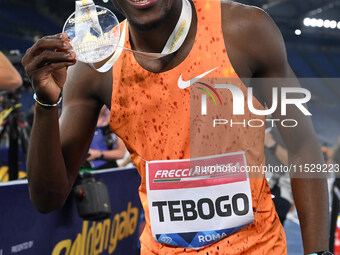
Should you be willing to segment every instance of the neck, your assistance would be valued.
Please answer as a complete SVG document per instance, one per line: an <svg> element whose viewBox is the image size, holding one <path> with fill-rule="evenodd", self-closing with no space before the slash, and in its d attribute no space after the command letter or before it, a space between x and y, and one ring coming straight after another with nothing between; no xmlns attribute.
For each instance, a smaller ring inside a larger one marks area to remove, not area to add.
<svg viewBox="0 0 340 255"><path fill-rule="evenodd" d="M176 0L168 13L159 23L155 25L151 28L145 29L141 28L130 23L129 29L130 33L130 40L132 48L139 51L158 53L162 51L167 41L174 29L180 16L182 9L182 0Z"/></svg>
<svg viewBox="0 0 340 255"><path fill-rule="evenodd" d="M167 18L156 27L147 31L138 29L134 25L129 26L130 34L130 43L133 49L140 51L156 53L160 53L163 49L166 43L174 29L178 21L182 8L182 0L176 0L171 9ZM194 43L197 29L197 18L195 9L193 4L191 2L192 8L192 22L188 33L183 44L179 49L179 50L163 58L154 60L152 59L146 58L138 54L134 54L135 59L141 67L151 72L156 73L164 72L173 68L180 64L188 55Z"/></svg>

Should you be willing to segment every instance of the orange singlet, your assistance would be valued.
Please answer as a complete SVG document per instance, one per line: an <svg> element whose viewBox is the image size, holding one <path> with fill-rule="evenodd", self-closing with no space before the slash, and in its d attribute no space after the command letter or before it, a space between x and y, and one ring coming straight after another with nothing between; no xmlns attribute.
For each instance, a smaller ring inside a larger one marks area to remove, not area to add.
<svg viewBox="0 0 340 255"><path fill-rule="evenodd" d="M212 99L207 95L208 116L201 116L201 95L206 93L197 88L198 83L192 84L189 88L181 89L178 85L180 77L183 81L187 81L210 70L215 69L204 77L211 79L209 86L214 86L214 78L222 78L226 81L237 85L243 92L247 106L247 90L233 69L226 52L222 31L221 16L221 1L194 1L198 19L197 34L192 50L184 61L172 70L157 74L146 71L136 61L132 53L124 51L113 67L113 89L110 126L113 132L123 139L140 174L142 180L139 190L140 198L145 211L146 225L141 238L141 254L210 254L214 255L241 254L286 254L286 241L284 232L275 210L268 184L261 173L261 178L250 178L250 187L252 199L252 208L254 215L254 222L242 228L236 232L208 246L203 247L198 250L161 244L153 239L151 230L149 208L146 185L146 161L187 159L242 151L245 152L247 166L259 166L265 164L264 151L264 126L255 128L239 124L231 125L212 126L212 119L223 119L240 123L253 119L259 119L264 121L264 117L253 115L246 106L244 115L233 115L233 105L232 94L222 89L217 89L221 100L215 105ZM264 109L261 104L253 97L255 109ZM131 48L127 32L124 47ZM206 84L210 81L201 80Z"/></svg>

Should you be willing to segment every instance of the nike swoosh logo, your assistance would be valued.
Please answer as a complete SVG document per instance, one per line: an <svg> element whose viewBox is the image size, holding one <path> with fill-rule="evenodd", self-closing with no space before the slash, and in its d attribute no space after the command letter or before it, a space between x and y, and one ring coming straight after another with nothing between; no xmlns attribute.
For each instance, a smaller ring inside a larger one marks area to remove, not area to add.
<svg viewBox="0 0 340 255"><path fill-rule="evenodd" d="M218 68L218 67L215 68L210 70L198 76L187 81L183 81L182 77L182 73L180 76L178 82L178 87L181 89L185 89L189 87L190 87L190 85L195 83L201 79L205 76L207 75Z"/></svg>

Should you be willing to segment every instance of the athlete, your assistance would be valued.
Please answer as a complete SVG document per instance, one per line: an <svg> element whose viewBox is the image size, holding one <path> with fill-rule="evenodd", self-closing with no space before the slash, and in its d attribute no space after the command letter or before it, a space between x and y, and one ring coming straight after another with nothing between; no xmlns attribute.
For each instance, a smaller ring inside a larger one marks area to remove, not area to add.
<svg viewBox="0 0 340 255"><path fill-rule="evenodd" d="M20 86L22 85L22 79L19 73L2 52L0 52L0 90L14 90Z"/></svg>
<svg viewBox="0 0 340 255"><path fill-rule="evenodd" d="M174 172L155 169L156 161L163 166L170 167L176 162L180 165L187 159L206 157L208 161L214 159L213 155L221 155L242 165L257 166L264 164L264 129L238 126L233 127L227 126L212 128L210 120L201 115L200 103L202 94L188 80L197 81L196 77L233 79L245 95L249 84L244 78L271 77L295 78L287 60L285 48L281 34L269 16L260 9L226 1L198 1L190 2L192 13L189 31L179 50L160 59L151 59L124 50L111 70L103 74L77 61L66 34L61 34L44 37L28 50L23 60L23 64L31 80L38 100L28 156L28 177L31 200L39 212L49 212L63 206L89 148L100 110L104 103L111 111L110 127L125 143L142 178L139 194L146 213L146 225L141 238L141 254L287 254L285 236L274 207L267 182L264 178L246 178L236 183L230 178L224 184L216 177L217 186L207 179L198 181L191 179L186 182L165 179L172 176L188 178L188 170L179 168ZM160 53L178 22L185 0L112 0L114 6L128 18L124 46L138 51ZM328 250L328 197L326 179L292 178L292 188L300 222L305 254L320 253ZM294 128L278 128L289 150L290 164L321 163L322 157L310 118L305 116L297 107L290 106L285 117L278 111L274 112L273 117L280 120L284 118L297 120L299 124ZM241 121L239 116L233 116L231 94L220 92L221 108L208 101L208 116ZM279 84L258 83L254 88L254 108L263 109L272 102L272 86L283 86ZM63 88L63 111L59 120L56 106ZM243 117L246 121L256 118L264 121L264 116L257 116L246 110ZM159 194L168 194L181 200L163 198L163 202L156 199ZM149 181L156 176L170 185ZM214 231L228 227L229 233ZM222 114L215 109L224 109ZM155 170L155 175L147 174Z"/></svg>
<svg viewBox="0 0 340 255"><path fill-rule="evenodd" d="M96 130L90 148L86 161L83 165L83 168L101 169L105 169L118 167L116 160L122 159L125 155L126 149L123 141L113 133L110 130L109 124L110 120L109 111L105 106L101 110L98 120Z"/></svg>

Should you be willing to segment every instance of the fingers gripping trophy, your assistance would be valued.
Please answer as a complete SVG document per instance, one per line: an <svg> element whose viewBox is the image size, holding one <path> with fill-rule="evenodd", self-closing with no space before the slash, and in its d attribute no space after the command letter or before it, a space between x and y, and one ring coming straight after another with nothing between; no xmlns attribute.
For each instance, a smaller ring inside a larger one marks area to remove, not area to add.
<svg viewBox="0 0 340 255"><path fill-rule="evenodd" d="M66 21L63 28L63 33L45 37L29 49L22 61L27 73L32 77L31 80L35 91L34 98L39 105L49 107L58 105L62 99L62 88L66 80L67 67L74 65L77 60L88 64L95 69L94 64L111 57L103 67L97 71L104 72L110 69L114 62L112 59L116 59L119 54L116 50L121 36L121 31L119 22L117 18L109 9L94 5L93 0L84 0L80 1L76 1L76 10ZM48 49L52 51L45 51Z"/></svg>

